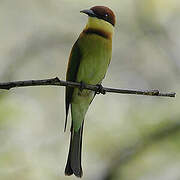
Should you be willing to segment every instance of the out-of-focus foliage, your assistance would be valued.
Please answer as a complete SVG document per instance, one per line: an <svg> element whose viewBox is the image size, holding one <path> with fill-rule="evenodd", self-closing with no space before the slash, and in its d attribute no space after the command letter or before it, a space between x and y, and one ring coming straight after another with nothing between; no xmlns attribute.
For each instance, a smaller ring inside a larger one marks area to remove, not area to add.
<svg viewBox="0 0 180 180"><path fill-rule="evenodd" d="M113 43L113 58L106 77L102 84L107 86L123 88L158 89L165 92L170 91L180 92L180 20L180 0L111 0L103 1L97 0L93 1L75 0L33 0L29 1L17 0L0 0L0 81L35 79L49 78L57 76L64 80L69 53L73 44L87 21L87 17L79 13L80 10L96 5L106 5L113 9L117 17L117 23ZM179 132L180 126L180 100L178 93L176 98L166 98L109 94L103 96L97 96L91 106L86 117L83 142L83 163L84 175L82 179L89 180L111 179L134 180L175 180L180 179L180 154ZM69 131L63 134L64 116L64 87L31 87L15 89L7 92L0 90L0 179L7 180L22 180L77 179L74 177L64 177L64 168L67 156L69 141Z"/></svg>

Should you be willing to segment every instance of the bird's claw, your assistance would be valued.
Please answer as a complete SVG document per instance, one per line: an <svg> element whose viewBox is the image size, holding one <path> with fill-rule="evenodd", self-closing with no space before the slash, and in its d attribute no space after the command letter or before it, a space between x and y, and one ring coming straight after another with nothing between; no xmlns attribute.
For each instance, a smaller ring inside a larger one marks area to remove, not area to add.
<svg viewBox="0 0 180 180"><path fill-rule="evenodd" d="M84 90L85 88L85 83L81 81L80 83L80 87L79 88L82 93L83 88Z"/></svg>
<svg viewBox="0 0 180 180"><path fill-rule="evenodd" d="M98 88L96 92L96 94L101 94L105 95L106 93L106 92L101 84L99 84L95 85L99 87Z"/></svg>

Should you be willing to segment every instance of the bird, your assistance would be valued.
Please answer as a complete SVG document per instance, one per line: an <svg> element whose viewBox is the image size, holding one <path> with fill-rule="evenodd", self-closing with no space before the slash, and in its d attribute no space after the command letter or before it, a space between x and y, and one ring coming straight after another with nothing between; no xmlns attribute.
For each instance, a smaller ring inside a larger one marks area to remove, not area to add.
<svg viewBox="0 0 180 180"><path fill-rule="evenodd" d="M80 11L88 16L88 21L85 27L74 44L71 51L69 59L68 66L66 74L66 81L78 82L82 84L101 85L102 81L104 78L111 60L112 54L112 39L114 31L115 23L115 15L111 9L107 7L103 6L94 6L94 7ZM67 121L70 108L71 110L71 117L72 119L70 132L71 130L70 144L68 156L66 165L65 170L65 175L69 176L74 174L77 177L82 177L83 175L81 161L82 143L82 139L84 120L87 111L97 92L92 91L81 88L75 88L66 86L65 99L65 104L66 114L64 132L66 129Z"/></svg>

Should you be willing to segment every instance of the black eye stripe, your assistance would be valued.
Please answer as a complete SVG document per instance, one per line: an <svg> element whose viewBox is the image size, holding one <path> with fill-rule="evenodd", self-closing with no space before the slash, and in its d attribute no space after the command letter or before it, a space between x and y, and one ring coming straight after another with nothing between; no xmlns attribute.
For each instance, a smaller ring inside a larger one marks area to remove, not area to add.
<svg viewBox="0 0 180 180"><path fill-rule="evenodd" d="M94 17L105 20L106 21L110 23L114 26L115 24L115 16L113 12L109 8L102 6L95 6L90 9L94 12L95 16Z"/></svg>
<svg viewBox="0 0 180 180"><path fill-rule="evenodd" d="M109 15L107 14L100 14L98 15L97 13L97 17L100 19L104 19L104 20L109 18Z"/></svg>

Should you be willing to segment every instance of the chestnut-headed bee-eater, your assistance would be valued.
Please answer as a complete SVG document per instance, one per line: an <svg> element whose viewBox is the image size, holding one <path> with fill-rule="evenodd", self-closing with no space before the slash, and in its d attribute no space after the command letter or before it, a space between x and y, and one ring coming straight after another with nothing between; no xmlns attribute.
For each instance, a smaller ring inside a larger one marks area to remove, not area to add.
<svg viewBox="0 0 180 180"><path fill-rule="evenodd" d="M73 46L70 54L66 77L67 81L81 82L82 83L95 85L100 84L104 78L111 60L112 52L112 39L115 23L115 16L113 12L108 7L100 6L95 6L90 9L79 11L88 15L88 21L83 31ZM92 101L96 94L96 92L90 90L68 87L66 87L66 97L65 101L66 105L66 113L65 128L66 130L67 119L70 106L71 108L71 115L72 119L71 130L71 135L69 152L66 166L65 171L65 175L71 175L73 174L78 177L82 177L81 155L83 127L85 115Z"/></svg>

